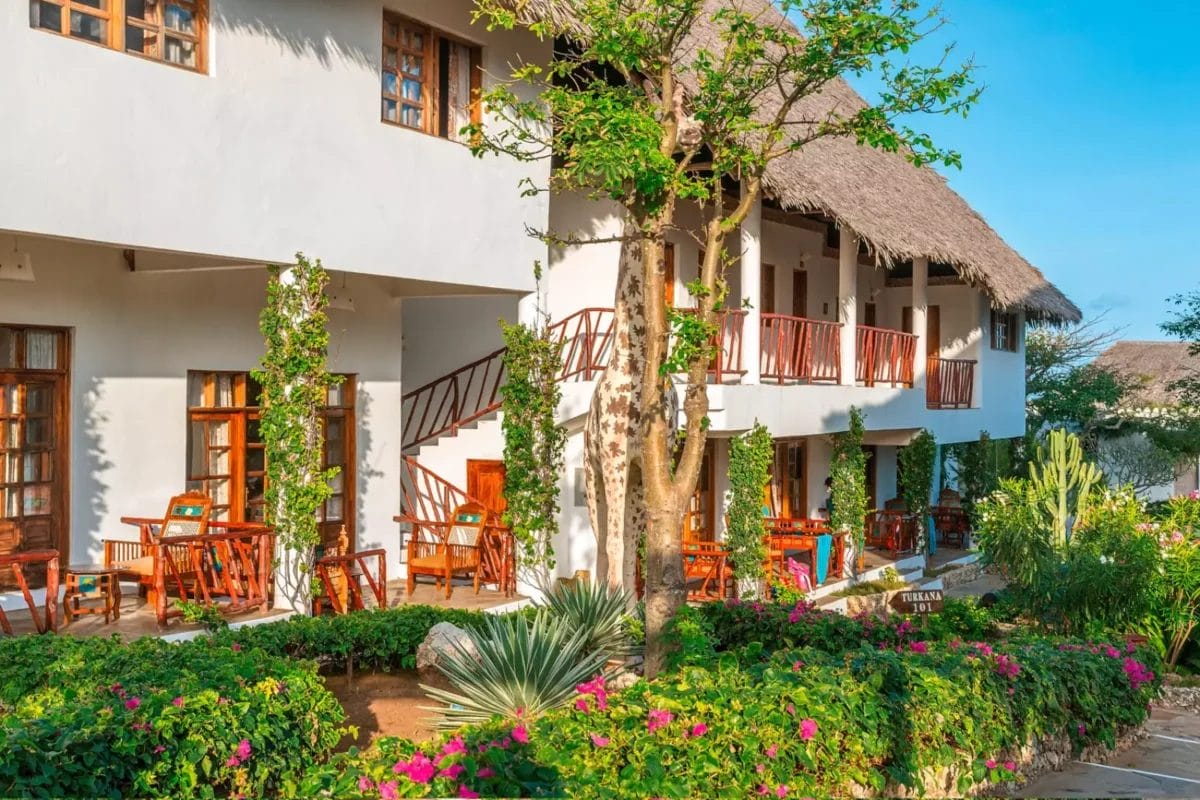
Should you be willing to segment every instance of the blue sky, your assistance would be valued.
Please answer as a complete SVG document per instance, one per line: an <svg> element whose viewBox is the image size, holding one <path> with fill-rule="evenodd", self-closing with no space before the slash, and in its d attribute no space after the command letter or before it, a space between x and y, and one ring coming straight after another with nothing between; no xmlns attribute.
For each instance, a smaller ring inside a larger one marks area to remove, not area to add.
<svg viewBox="0 0 1200 800"><path fill-rule="evenodd" d="M952 184L1019 252L1040 269L1091 317L1106 310L1113 326L1124 326L1123 338L1165 338L1156 325L1168 315L1168 296L1200 287L1200 62L1195 43L1200 26L1200 0L1122 3L1111 0L942 0L951 25L936 34L940 40L955 40L961 58L973 54L986 92L969 118L928 118L922 124L938 142L963 154L963 170L944 170ZM870 79L854 82L869 97Z"/></svg>

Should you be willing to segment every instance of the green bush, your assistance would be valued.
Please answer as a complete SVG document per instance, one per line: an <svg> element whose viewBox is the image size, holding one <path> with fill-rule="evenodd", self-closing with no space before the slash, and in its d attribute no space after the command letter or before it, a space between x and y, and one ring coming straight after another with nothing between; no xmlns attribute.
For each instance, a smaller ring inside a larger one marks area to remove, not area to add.
<svg viewBox="0 0 1200 800"><path fill-rule="evenodd" d="M386 670L415 668L417 649L432 627L441 622L449 622L460 627L474 627L482 623L483 613L418 605L408 605L388 609L363 611L337 616L318 617L297 617L284 621L219 633L214 636L214 642L227 645L236 644L246 648L258 648L273 655L316 660L328 667L342 667L352 658L355 667Z"/></svg>
<svg viewBox="0 0 1200 800"><path fill-rule="evenodd" d="M642 683L608 699L603 709L588 698L577 708L552 712L524 725L466 727L457 736L422 746L391 739L364 753L350 753L311 771L299 794L345 797L437 796L714 797L852 795L864 790L879 795L901 784L921 790L921 769L943 767L956 770L958 792L966 793L974 784L1013 777L1003 763L1035 736L1069 736L1078 747L1095 741L1113 744L1121 728L1142 723L1158 684L1145 665L1118 648L1035 639L998 646L952 642L901 651L865 646L835 655L811 648L782 651L763 661L761 647L731 652Z"/></svg>
<svg viewBox="0 0 1200 800"><path fill-rule="evenodd" d="M215 796L232 795L261 796L281 791L312 762L326 757L345 732L343 710L324 686L312 662L297 662L264 653L201 641L176 645L148 637L127 645L115 639L29 636L0 640L0 796Z"/></svg>

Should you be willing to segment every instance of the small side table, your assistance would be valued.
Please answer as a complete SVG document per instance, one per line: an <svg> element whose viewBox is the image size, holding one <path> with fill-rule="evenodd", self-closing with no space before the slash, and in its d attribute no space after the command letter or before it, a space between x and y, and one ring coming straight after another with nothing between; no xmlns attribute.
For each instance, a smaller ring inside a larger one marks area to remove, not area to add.
<svg viewBox="0 0 1200 800"><path fill-rule="evenodd" d="M106 624L120 619L121 593L118 568L93 565L77 565L67 567L65 574L64 612L69 623L77 616L87 614L104 615ZM103 601L98 605L80 606L81 601Z"/></svg>

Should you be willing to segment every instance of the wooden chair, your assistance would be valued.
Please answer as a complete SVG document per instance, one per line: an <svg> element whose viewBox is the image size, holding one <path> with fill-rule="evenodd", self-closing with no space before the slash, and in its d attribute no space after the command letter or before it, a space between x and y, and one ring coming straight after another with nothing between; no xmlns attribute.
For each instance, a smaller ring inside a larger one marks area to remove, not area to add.
<svg viewBox="0 0 1200 800"><path fill-rule="evenodd" d="M965 510L960 507L939 505L932 508L931 513L938 536L939 544L959 548L964 548L967 535L970 531L970 522Z"/></svg>
<svg viewBox="0 0 1200 800"><path fill-rule="evenodd" d="M11 569L14 580L21 591L25 603L32 617L34 627L37 633L58 632L58 619L57 608L60 564L58 551L51 549L28 551L0 555L0 569ZM42 613L40 615L30 588L25 571L26 566L45 569L46 590ZM9 636L15 635L2 605L0 605L0 631Z"/></svg>
<svg viewBox="0 0 1200 800"><path fill-rule="evenodd" d="M874 512L868 515L867 520L865 543L867 547L889 551L895 559L904 553L914 552L916 548L916 530L915 519L901 511L885 510Z"/></svg>
<svg viewBox="0 0 1200 800"><path fill-rule="evenodd" d="M376 608L387 608L386 585L386 551L382 549L354 552L350 550L348 534L344 525L339 534L337 545L319 556L316 562L316 573L321 582L321 590L313 599L313 616L320 616L326 604L338 615L354 610L366 609L364 583L375 599ZM370 567L373 560L374 570Z"/></svg>
<svg viewBox="0 0 1200 800"><path fill-rule="evenodd" d="M408 545L407 593L410 597L415 592L416 575L432 575L435 579L435 588L439 589L444 579L447 600L452 596L452 577L461 574L472 574L475 593L479 592L481 574L481 554L482 536L489 517L487 510L480 503L470 502L458 507L447 524L412 521L413 533Z"/></svg>
<svg viewBox="0 0 1200 800"><path fill-rule="evenodd" d="M172 497L163 519L122 518L122 522L137 526L139 530L139 541L117 540L104 540L104 567L117 569L119 578L136 580L141 595L153 606L157 605L155 582L155 555L159 541L164 537L204 536L209 530L212 501L207 495L197 492L189 492ZM189 563L191 558L186 548L171 546L176 548L172 554L176 563L181 565Z"/></svg>
<svg viewBox="0 0 1200 800"><path fill-rule="evenodd" d="M696 602L722 600L733 596L734 583L732 569L728 562L729 551L720 543L705 541L685 539L683 543L683 560L685 583L688 593L688 600Z"/></svg>

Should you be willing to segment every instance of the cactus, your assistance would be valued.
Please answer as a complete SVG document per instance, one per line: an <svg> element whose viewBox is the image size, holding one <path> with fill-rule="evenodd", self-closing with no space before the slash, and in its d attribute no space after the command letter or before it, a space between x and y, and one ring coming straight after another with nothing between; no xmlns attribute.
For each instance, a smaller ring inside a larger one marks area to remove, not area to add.
<svg viewBox="0 0 1200 800"><path fill-rule="evenodd" d="M1044 497L1044 505L1051 518L1054 545L1061 547L1067 543L1069 533L1068 522L1073 516L1076 520L1083 515L1093 488L1103 480L1102 472L1092 463L1085 460L1079 437L1064 430L1058 429L1050 432L1047 439L1048 448L1038 444L1036 461L1029 464L1031 481Z"/></svg>

